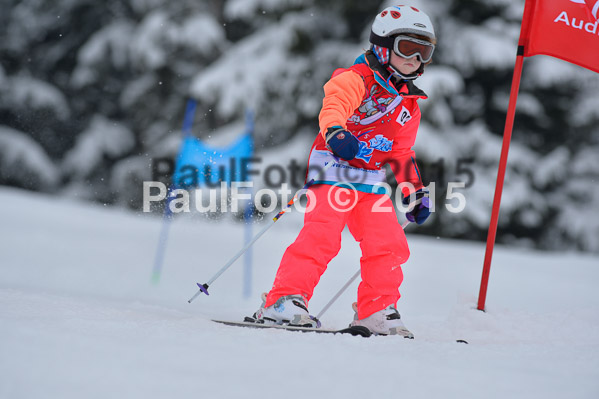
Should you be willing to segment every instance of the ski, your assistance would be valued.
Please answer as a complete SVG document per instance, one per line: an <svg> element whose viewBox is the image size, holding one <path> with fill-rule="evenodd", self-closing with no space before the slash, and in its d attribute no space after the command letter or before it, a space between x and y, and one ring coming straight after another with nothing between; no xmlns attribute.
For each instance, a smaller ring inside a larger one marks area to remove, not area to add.
<svg viewBox="0 0 599 399"><path fill-rule="evenodd" d="M277 329L289 331L309 332L329 334L349 334L354 336L369 337L373 334L371 332L368 328L361 326L351 326L347 328L338 330L332 329L315 328L284 325L276 325L248 322L242 321L244 322L217 320L213 320L211 321L230 326L263 329Z"/></svg>
<svg viewBox="0 0 599 399"><path fill-rule="evenodd" d="M328 334L349 334L353 336L369 337L375 335L367 328L363 326L351 326L347 328L338 330L334 329L329 329L305 327L282 325L276 325L242 321L241 322L235 321L229 321L212 319L213 322L230 326L250 328L261 329L276 329L288 331L310 332ZM458 339L454 342L465 344L469 342L463 339ZM413 339L413 334L408 336L404 336L404 338Z"/></svg>

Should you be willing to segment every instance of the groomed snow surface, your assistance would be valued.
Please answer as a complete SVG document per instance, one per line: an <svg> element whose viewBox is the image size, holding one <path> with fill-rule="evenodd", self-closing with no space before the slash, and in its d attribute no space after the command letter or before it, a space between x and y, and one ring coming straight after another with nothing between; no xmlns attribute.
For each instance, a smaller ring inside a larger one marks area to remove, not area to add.
<svg viewBox="0 0 599 399"><path fill-rule="evenodd" d="M253 312L260 305L259 294L269 289L280 257L301 227L301 214L286 214L254 247L253 295L248 300L242 296L243 260L238 262L210 287L211 295L186 303L196 291L195 282L206 282L243 244L243 225L232 222L230 215L219 222L189 216L179 217L173 222L160 283L151 283L152 266L162 219L6 188L0 190L0 398L275 398L598 398L599 390L599 264L597 256L574 253L546 253L498 246L494 254L486 313L475 310L484 253L482 244L414 236L417 225L406 228L413 256L404 267L405 278L399 308L404 321L417 337L413 341L394 337L365 338L227 327L210 322L211 318L235 320ZM360 248L346 232L342 250L323 277L309 306L315 315L359 267ZM323 316L324 327L345 327L352 317L351 304L355 299L356 282ZM456 343L457 338L467 340L469 344Z"/></svg>

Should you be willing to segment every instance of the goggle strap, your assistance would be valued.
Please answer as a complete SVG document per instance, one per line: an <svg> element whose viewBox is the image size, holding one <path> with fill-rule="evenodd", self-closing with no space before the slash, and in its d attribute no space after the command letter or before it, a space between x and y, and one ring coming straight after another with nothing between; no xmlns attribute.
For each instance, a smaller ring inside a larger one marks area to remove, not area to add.
<svg viewBox="0 0 599 399"><path fill-rule="evenodd" d="M394 37L382 37L377 35L372 31L371 30L370 37L370 42L373 44L383 47L393 49L395 40Z"/></svg>

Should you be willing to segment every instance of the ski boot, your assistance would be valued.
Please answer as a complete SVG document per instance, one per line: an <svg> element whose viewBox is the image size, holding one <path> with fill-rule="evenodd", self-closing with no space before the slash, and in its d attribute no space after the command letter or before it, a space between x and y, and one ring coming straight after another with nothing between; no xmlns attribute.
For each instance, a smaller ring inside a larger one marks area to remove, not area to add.
<svg viewBox="0 0 599 399"><path fill-rule="evenodd" d="M312 327L317 328L322 325L316 318L310 315L307 308L303 297L299 295L290 295L281 297L271 306L265 308L267 293L263 293L261 297L263 302L259 309L250 317L244 317L245 322L285 325L300 327Z"/></svg>
<svg viewBox="0 0 599 399"><path fill-rule="evenodd" d="M394 305L389 305L386 309L376 312L369 316L361 320L358 318L357 303L353 303L352 307L355 311L354 318L350 326L363 326L368 328L374 335L399 335L412 340L415 336L406 328L401 320L401 317Z"/></svg>

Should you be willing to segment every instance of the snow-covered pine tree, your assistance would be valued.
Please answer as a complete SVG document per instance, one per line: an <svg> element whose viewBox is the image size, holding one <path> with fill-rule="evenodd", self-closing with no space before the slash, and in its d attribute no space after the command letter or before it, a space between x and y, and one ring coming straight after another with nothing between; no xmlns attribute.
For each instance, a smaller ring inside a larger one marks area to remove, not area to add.
<svg viewBox="0 0 599 399"><path fill-rule="evenodd" d="M0 122L5 132L0 159L13 165L0 173L0 183L45 190L60 189L90 199L139 207L141 181L151 177L151 159L174 156L180 139L180 129L186 97L193 94L200 102L193 134L208 138L219 127L243 120L246 106L255 110L257 151L276 151L295 137L314 137L323 85L336 67L348 66L368 44L369 27L376 12L394 1L238 0L180 1L146 0L95 2L88 0L59 0L49 3L35 0L9 1L0 19ZM524 0L413 0L408 3L425 10L433 17L440 41L432 64L418 83L431 97L422 104L424 119L416 148L425 176L437 183L437 214L417 231L448 237L484 239L488 222ZM599 176L598 75L550 57L537 56L526 60L502 206L498 241L553 249L574 248L599 251L599 190L596 183ZM463 212L456 214L446 211L443 199L448 180L471 183L463 192L468 203ZM33 154L27 163L5 154ZM15 173L23 164L28 173Z"/></svg>
<svg viewBox="0 0 599 399"><path fill-rule="evenodd" d="M507 0L480 1L476 0L439 2L434 0L413 1L433 14L439 34L439 43L434 63L420 80L431 99L423 103L423 130L417 142L417 149L429 178L438 179L444 184L448 181L472 181L471 186L462 191L468 200L464 212L455 214L446 211L445 206L438 206L436 218L422 230L430 234L475 239L485 238L489 220L497 168L524 3ZM599 88L599 75L566 62L543 56L535 56L525 61L501 210L498 241L551 249L572 249L599 250L599 242L595 238L599 231L599 193L596 183L599 178L599 116L596 93ZM444 191L438 191L438 205L442 204Z"/></svg>

